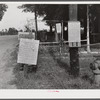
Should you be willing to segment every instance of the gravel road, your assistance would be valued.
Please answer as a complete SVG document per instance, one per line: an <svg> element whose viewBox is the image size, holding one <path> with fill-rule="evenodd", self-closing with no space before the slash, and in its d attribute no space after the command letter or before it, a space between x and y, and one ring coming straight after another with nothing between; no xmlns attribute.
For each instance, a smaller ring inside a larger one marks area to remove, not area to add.
<svg viewBox="0 0 100 100"><path fill-rule="evenodd" d="M18 41L17 36L17 35L12 36L8 35L10 36L0 36L0 89L16 89L16 85L14 84L10 84L10 82L14 79L15 81L15 78L13 72L13 67L11 66L7 66L10 65L11 61L11 54L14 50L14 48L15 48Z"/></svg>

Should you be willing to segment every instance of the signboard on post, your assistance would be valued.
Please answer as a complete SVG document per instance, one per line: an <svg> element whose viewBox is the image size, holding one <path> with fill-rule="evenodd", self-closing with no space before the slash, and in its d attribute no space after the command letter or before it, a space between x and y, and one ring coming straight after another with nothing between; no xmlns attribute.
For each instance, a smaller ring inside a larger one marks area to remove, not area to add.
<svg viewBox="0 0 100 100"><path fill-rule="evenodd" d="M17 63L27 64L32 65L37 65L38 52L39 44L39 40L29 39L22 39L21 37L19 45L19 49Z"/></svg>
<svg viewBox="0 0 100 100"><path fill-rule="evenodd" d="M35 33L33 32L18 32L18 40L20 40L20 38L24 38L31 39L35 39Z"/></svg>
<svg viewBox="0 0 100 100"><path fill-rule="evenodd" d="M69 47L80 47L81 45L81 41L80 43L81 39L80 26L80 22L78 21L68 21L68 35Z"/></svg>
<svg viewBox="0 0 100 100"><path fill-rule="evenodd" d="M57 23L56 26L57 33L61 33L61 23Z"/></svg>

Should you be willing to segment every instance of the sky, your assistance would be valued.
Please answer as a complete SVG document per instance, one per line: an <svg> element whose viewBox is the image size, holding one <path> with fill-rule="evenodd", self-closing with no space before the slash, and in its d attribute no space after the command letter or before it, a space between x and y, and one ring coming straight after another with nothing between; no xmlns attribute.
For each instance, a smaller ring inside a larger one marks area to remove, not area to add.
<svg viewBox="0 0 100 100"><path fill-rule="evenodd" d="M0 22L0 30L5 29L9 29L9 27L13 27L17 29L24 29L24 26L27 22L27 20L32 19L33 19L33 28L35 23L34 20L34 13L29 13L31 12L27 13L21 11L23 10L21 9L16 8L21 5L23 5L19 3L17 4L16 4L12 3L14 4L10 3L12 4L7 4L8 6L8 8L3 17L1 21ZM41 29L44 29L49 28L43 23L45 22L38 21L38 27L41 31ZM38 18L40 20L43 18Z"/></svg>

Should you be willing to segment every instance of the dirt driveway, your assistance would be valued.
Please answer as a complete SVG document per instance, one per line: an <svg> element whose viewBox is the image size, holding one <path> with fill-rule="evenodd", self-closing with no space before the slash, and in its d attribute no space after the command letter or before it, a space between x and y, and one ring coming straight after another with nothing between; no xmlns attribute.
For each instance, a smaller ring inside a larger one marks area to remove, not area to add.
<svg viewBox="0 0 100 100"><path fill-rule="evenodd" d="M14 88L15 90L16 86L17 85L12 84L14 85L9 84L11 80L12 81L14 79L15 79L13 72L13 68L8 66L8 63L12 62L11 61L11 54L16 46L18 39L17 41L17 36L16 35L12 36L8 35L10 36L0 36L0 89L9 89L7 88L11 89Z"/></svg>

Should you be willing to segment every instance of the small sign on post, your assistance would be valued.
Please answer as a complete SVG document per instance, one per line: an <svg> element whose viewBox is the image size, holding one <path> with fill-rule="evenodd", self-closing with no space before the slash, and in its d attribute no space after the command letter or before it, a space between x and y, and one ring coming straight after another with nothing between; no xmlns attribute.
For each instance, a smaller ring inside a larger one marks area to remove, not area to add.
<svg viewBox="0 0 100 100"><path fill-rule="evenodd" d="M39 44L39 40L29 39L22 39L21 37L19 45L19 49L17 63L27 64L32 65L37 65L38 52Z"/></svg>
<svg viewBox="0 0 100 100"><path fill-rule="evenodd" d="M56 25L57 33L61 33L61 23L57 23Z"/></svg>
<svg viewBox="0 0 100 100"><path fill-rule="evenodd" d="M81 41L80 43L81 38L80 31L80 22L78 21L68 21L68 35L69 47L80 47L81 45Z"/></svg>
<svg viewBox="0 0 100 100"><path fill-rule="evenodd" d="M33 32L18 32L18 40L20 40L20 38L33 39L35 39L35 33Z"/></svg>

